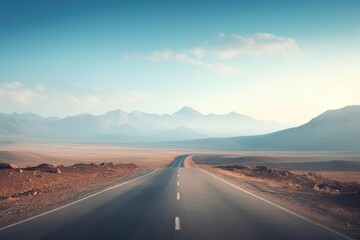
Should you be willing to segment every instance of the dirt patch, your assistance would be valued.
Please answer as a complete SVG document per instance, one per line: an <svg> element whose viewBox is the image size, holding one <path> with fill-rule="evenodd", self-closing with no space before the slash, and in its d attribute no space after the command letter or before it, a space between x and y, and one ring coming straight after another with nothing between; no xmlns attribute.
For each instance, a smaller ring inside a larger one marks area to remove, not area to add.
<svg viewBox="0 0 360 240"><path fill-rule="evenodd" d="M91 194L104 188L137 176L149 171L152 169L145 169L132 163L126 164L103 163L99 164L90 163L90 164L81 163L68 166L54 166L50 164L42 164L38 166L19 169L0 169L0 226L4 226L71 202L75 200ZM55 169L60 171L51 171Z"/></svg>

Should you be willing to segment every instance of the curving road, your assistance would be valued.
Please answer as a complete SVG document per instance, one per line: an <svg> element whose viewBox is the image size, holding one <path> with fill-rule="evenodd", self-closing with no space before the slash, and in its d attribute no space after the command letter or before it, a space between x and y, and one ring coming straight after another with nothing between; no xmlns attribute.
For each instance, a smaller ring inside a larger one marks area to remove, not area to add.
<svg viewBox="0 0 360 240"><path fill-rule="evenodd" d="M179 156L170 167L158 170L134 180L82 200L70 205L35 218L0 230L0 239L12 240L23 239L29 240L38 239L107 239L225 239L240 239L244 240L271 239L297 239L301 240L324 239L330 240L337 239L347 239L343 235L334 233L330 230L297 216L224 182L208 173L199 169L193 169L183 168L183 162L186 156Z"/></svg>

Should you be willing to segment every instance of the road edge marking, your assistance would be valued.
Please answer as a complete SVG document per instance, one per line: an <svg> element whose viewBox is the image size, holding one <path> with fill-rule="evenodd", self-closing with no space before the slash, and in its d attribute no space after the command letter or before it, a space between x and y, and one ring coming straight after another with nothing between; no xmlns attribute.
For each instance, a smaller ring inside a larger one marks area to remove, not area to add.
<svg viewBox="0 0 360 240"><path fill-rule="evenodd" d="M242 191L256 198L265 202L282 210L301 219L313 224L336 235L345 239L350 240L355 240L355 239L334 230L320 223L314 221L310 219L292 211L286 208L272 202L254 194L248 191L217 176L205 170L200 168L201 170L210 175L225 183Z"/></svg>
<svg viewBox="0 0 360 240"><path fill-rule="evenodd" d="M40 217L57 211L75 204L83 201L90 198L105 192L116 188L129 183L135 181L153 173L160 169L158 168L155 169L150 172L133 179L119 184L102 190L80 199L57 208L34 216L20 221L1 228L0 227L0 231L5 230L7 229L26 222L33 220Z"/></svg>

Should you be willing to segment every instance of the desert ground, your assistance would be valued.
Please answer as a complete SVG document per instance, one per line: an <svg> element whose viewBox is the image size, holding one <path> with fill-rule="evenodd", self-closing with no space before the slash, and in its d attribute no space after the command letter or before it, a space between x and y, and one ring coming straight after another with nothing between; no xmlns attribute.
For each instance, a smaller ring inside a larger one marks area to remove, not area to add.
<svg viewBox="0 0 360 240"><path fill-rule="evenodd" d="M60 144L48 144L40 143L38 144L18 144L0 145L0 162L13 163L20 167L34 166L43 163L50 163L54 165L70 165L78 163L100 163L104 162L123 163L133 163L143 167L152 168L163 167L168 165L172 161L174 157L182 154L184 152L177 150L169 150L142 148L128 147L113 145Z"/></svg>

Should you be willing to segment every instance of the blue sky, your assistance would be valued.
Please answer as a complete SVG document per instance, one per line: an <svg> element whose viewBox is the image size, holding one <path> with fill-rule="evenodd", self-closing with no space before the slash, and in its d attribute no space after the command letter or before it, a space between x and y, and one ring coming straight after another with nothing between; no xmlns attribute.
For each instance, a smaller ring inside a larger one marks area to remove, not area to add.
<svg viewBox="0 0 360 240"><path fill-rule="evenodd" d="M326 110L360 103L360 1L146 1L14 1L0 1L0 112L34 112L47 116L52 115L63 116L85 112L99 114L119 107L126 111L141 110L146 112L171 113L185 105L191 106L204 113L225 113L234 111L250 115L257 118L278 121L290 124L300 124Z"/></svg>

